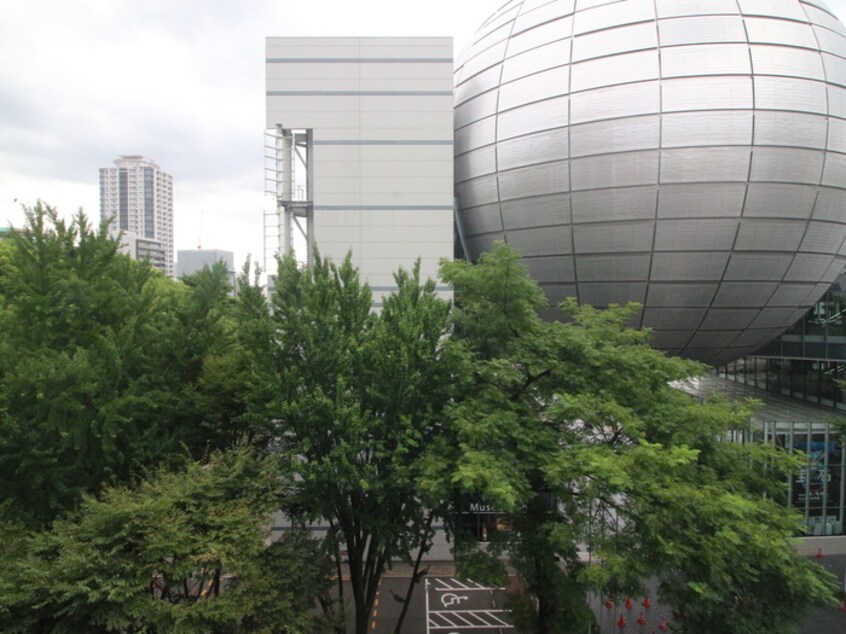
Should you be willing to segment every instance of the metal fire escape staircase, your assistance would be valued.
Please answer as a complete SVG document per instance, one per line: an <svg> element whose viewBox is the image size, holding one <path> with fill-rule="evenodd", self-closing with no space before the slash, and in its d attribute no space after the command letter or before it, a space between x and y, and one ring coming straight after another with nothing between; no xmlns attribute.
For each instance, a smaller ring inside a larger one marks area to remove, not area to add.
<svg viewBox="0 0 846 634"><path fill-rule="evenodd" d="M313 238L309 230L313 223L312 176L311 164L313 143L313 132L309 129L293 130L277 125L276 129L265 131L265 192L275 198L275 209L264 212L263 263L264 271L268 273L268 287L276 269L276 259L293 253L302 262L309 262ZM294 243L300 244L302 250L298 253Z"/></svg>

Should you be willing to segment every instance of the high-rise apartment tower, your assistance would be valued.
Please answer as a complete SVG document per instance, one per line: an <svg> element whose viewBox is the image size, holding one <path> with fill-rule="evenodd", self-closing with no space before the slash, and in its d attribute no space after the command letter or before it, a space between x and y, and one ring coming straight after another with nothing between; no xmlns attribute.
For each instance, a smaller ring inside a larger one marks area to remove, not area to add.
<svg viewBox="0 0 846 634"><path fill-rule="evenodd" d="M101 218L109 221L113 234L122 233L124 249L135 259L149 259L152 265L166 273L169 277L174 277L173 236L173 208L172 177L161 170L158 164L146 157L138 155L125 155L114 161L115 167L100 168L100 206Z"/></svg>

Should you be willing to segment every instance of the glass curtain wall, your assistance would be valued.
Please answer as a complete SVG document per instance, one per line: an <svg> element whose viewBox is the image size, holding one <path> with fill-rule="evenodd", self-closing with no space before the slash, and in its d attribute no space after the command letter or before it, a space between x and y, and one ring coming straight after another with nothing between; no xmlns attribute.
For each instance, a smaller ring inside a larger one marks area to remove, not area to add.
<svg viewBox="0 0 846 634"><path fill-rule="evenodd" d="M846 381L846 289L846 275L841 275L823 297L805 316L783 335L759 350L756 356L745 357L718 369L718 374L725 378L779 394L846 411L846 400L841 383Z"/></svg>
<svg viewBox="0 0 846 634"><path fill-rule="evenodd" d="M827 423L785 422L764 422L759 432L742 433L733 439L742 442L768 442L793 453L805 455L805 466L791 477L787 483L785 501L804 516L808 536L844 535L844 512L846 508L846 450L841 435Z"/></svg>

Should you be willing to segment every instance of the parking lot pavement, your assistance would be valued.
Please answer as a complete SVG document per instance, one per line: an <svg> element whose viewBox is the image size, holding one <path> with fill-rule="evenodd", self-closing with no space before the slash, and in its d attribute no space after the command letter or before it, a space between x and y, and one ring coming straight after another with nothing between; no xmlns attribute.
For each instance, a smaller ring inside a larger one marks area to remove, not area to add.
<svg viewBox="0 0 846 634"><path fill-rule="evenodd" d="M505 590L501 588L490 588L474 582L447 577L430 577L416 588L402 631L414 634L512 634L515 631L508 614L503 608ZM404 595L408 579L398 578L384 578L380 586L371 625L372 632L379 634L391 634L395 628L403 605L393 597Z"/></svg>
<svg viewBox="0 0 846 634"><path fill-rule="evenodd" d="M473 582L446 576L427 577L415 590L402 630L403 634L516 634L508 614L503 608L505 593L503 588L489 588ZM672 625L672 613L656 603L655 588L650 587L651 601L644 602L645 597L633 597L629 608L624 600L607 606L605 598L594 596L591 602L597 617L597 623L602 633L664 631L661 625ZM371 621L371 633L376 634L394 634L403 604L394 597L404 597L408 581L406 577L384 577L380 586ZM846 613L835 607L812 611L804 621L800 631L804 634L826 634L846 631ZM835 575L841 584L846 584L846 555L831 555L815 560ZM622 615L624 624L621 629L620 620Z"/></svg>

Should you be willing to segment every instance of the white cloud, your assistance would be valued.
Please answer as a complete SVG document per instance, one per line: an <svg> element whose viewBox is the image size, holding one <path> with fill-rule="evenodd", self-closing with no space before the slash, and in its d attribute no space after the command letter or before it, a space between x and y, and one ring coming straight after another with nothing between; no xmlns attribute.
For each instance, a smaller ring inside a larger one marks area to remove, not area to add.
<svg viewBox="0 0 846 634"><path fill-rule="evenodd" d="M261 255L262 211L274 202L263 196L264 38L269 35L454 35L457 54L465 47L474 31L504 0L479 1L433 0L412 3L393 0L314 0L307 2L276 0L3 0L0 10L0 178L0 222L20 223L23 217L15 200L30 204L40 197L69 215L81 205L92 218L98 216L98 170L123 154L146 154L174 176L176 245L181 249L196 247L199 212L203 210L203 246L235 250L239 259L249 252ZM846 0L828 0L829 8L846 15Z"/></svg>

